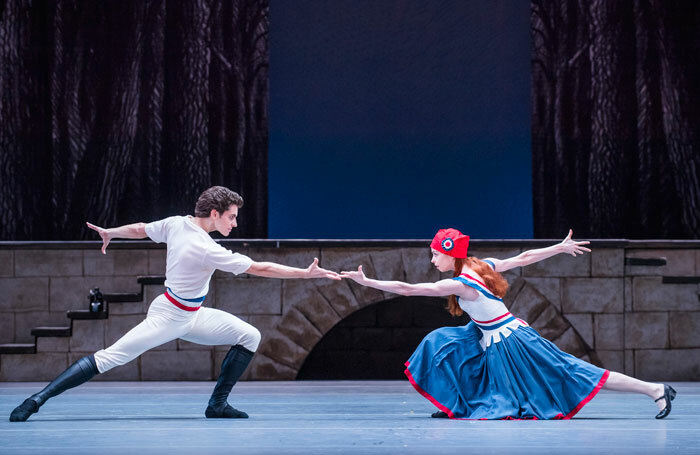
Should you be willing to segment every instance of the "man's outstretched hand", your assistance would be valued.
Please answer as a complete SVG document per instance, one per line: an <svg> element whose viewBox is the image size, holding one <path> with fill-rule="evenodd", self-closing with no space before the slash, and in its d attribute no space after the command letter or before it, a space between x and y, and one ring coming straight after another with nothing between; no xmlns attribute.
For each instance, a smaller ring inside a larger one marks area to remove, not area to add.
<svg viewBox="0 0 700 455"><path fill-rule="evenodd" d="M86 225L91 229L97 232L100 236L103 242L102 248L101 250L103 254L106 254L106 249L110 241L110 236L106 229L100 227L92 224L86 221Z"/></svg>
<svg viewBox="0 0 700 455"><path fill-rule="evenodd" d="M309 278L326 278L335 280L339 280L341 279L339 274L335 272L324 269L318 266L318 258L314 258L313 262L306 270Z"/></svg>

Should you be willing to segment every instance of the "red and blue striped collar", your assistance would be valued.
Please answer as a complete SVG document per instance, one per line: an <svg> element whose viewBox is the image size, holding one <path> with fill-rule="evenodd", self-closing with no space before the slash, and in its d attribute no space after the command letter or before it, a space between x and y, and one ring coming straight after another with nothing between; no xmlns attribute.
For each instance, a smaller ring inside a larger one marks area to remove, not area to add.
<svg viewBox="0 0 700 455"><path fill-rule="evenodd" d="M453 278L469 286L482 293L486 297L493 300L502 301L502 299L494 295L487 287L483 282L477 279L466 273L463 273L458 276Z"/></svg>

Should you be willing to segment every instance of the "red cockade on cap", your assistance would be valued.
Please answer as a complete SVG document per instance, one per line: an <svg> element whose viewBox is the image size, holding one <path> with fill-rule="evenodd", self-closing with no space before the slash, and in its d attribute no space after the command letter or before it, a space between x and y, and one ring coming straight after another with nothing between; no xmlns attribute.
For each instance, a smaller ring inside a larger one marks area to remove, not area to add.
<svg viewBox="0 0 700 455"><path fill-rule="evenodd" d="M433 239L430 246L436 250L452 257L459 258L466 258L470 237L455 229L450 228L448 229L440 229Z"/></svg>

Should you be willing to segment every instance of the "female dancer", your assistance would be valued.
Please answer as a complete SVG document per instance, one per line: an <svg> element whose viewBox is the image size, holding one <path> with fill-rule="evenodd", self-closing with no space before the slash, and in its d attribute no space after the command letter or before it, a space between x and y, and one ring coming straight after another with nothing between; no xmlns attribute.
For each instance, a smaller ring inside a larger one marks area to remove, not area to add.
<svg viewBox="0 0 700 455"><path fill-rule="evenodd" d="M454 229L439 230L431 243L432 263L442 272L454 270L454 278L431 283L412 284L396 281L382 281L366 278L360 265L357 271L342 272L340 276L352 279L362 285L407 296L449 296L448 310L455 316L467 312L472 320L467 326L440 328L427 335L407 362L405 373L414 388L440 410L433 417L477 419L570 419L602 389L641 393L654 398L660 411L655 418L660 419L668 416L676 391L668 385L644 382L622 374L601 369L560 350L554 344L543 338L524 321L510 314L501 300L509 286L499 272L528 265L561 253L576 255L591 251L582 245L590 243L572 241L572 230L561 243L545 248L526 251L517 256L504 260L467 257L469 237Z"/></svg>
<svg viewBox="0 0 700 455"><path fill-rule="evenodd" d="M268 262L255 262L247 256L231 252L214 241L208 233L216 230L226 237L237 224L238 209L243 205L243 197L225 187L215 186L204 191L195 205L195 216L175 216L147 224L139 223L106 230L88 223L89 227L98 232L103 241L102 250L104 255L111 238L150 238L155 241L167 243L166 291L151 302L146 319L131 330L110 347L78 360L41 391L29 397L11 413L10 421L25 421L49 399L119 365L129 362L148 350L177 338L204 345L233 345L222 362L221 372L205 412L206 418L248 418L247 414L234 408L227 403L228 394L250 362L261 339L260 332L253 326L226 312L202 306L209 287L210 278L216 269L237 274L243 273L272 278L326 278L340 280L339 274L318 267L318 258L305 270Z"/></svg>

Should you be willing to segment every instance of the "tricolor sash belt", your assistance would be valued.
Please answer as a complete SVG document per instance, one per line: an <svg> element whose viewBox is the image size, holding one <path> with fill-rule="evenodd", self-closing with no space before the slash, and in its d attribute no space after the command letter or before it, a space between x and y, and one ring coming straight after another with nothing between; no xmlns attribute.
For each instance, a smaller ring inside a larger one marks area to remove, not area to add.
<svg viewBox="0 0 700 455"><path fill-rule="evenodd" d="M178 296L169 288L167 288L164 294L167 299L177 307L182 310L187 311L193 312L199 310L206 296L201 297L192 299L186 299Z"/></svg>

